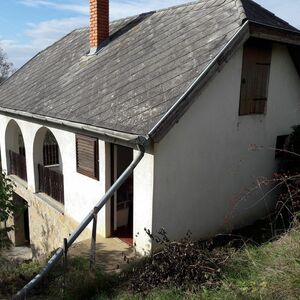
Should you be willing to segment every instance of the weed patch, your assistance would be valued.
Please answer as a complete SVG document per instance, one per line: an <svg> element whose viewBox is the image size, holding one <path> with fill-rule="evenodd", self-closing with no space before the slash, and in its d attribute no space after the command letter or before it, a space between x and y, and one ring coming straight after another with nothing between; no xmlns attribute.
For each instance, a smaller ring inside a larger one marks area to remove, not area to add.
<svg viewBox="0 0 300 300"><path fill-rule="evenodd" d="M35 262L21 263L8 261L0 257L0 299L10 298L14 294L32 279L39 271L40 267L39 263Z"/></svg>

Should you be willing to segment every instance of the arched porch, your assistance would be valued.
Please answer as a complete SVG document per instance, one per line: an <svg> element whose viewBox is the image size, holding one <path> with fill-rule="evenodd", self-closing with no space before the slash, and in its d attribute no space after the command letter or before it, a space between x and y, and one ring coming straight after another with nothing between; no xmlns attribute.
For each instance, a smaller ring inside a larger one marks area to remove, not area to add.
<svg viewBox="0 0 300 300"><path fill-rule="evenodd" d="M17 176L27 182L26 154L25 147L22 133L20 128L16 121L12 120L8 124L6 129L5 136L6 154L7 160L7 173L13 175Z"/></svg>
<svg viewBox="0 0 300 300"><path fill-rule="evenodd" d="M45 193L49 196L64 205L64 184L63 175L62 160L60 151L59 146L55 137L51 131L47 127L43 127L38 130L35 137L33 152L33 157L35 173L35 177L37 192Z"/></svg>

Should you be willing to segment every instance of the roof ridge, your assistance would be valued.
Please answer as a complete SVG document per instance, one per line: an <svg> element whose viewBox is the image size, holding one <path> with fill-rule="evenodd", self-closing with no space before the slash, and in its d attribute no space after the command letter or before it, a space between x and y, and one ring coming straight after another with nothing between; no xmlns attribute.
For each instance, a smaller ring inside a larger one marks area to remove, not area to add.
<svg viewBox="0 0 300 300"><path fill-rule="evenodd" d="M171 10L179 8L188 6L193 5L194 5L199 2L203 0L195 0L193 1L189 1L185 3L171 6L170 7L162 8L155 11L157 12L161 12L169 10Z"/></svg>
<svg viewBox="0 0 300 300"><path fill-rule="evenodd" d="M143 12L143 13L133 15L118 19L114 20L110 22L110 26L116 23L132 19L145 15L152 13L158 13L166 11L168 11L180 8L198 4L198 3L203 2L204 5L206 5L208 1L217 1L215 0L205 0L207 1L201 0L196 0L192 1L189 1L185 3L181 4L175 5L168 7L155 10ZM237 6L240 11L240 15L245 17L242 20L246 19L246 16L241 0L230 0L235 2L241 4ZM89 29L89 28L88 24L87 26L76 28L75 31L77 30L81 30L85 29L85 30ZM225 3L226 0L224 0Z"/></svg>
<svg viewBox="0 0 300 300"><path fill-rule="evenodd" d="M137 18L141 16L146 15L152 13L157 13L175 9L188 6L197 4L199 2L203 2L203 0L196 0L192 1L189 1L185 3L171 6L169 7L159 9L150 11L147 11L142 13L129 16L114 20L113 19L110 23L110 25L132 19ZM81 30L85 29L85 30L89 29L89 25L85 26L74 29L74 31ZM212 1L214 0L209 0Z"/></svg>

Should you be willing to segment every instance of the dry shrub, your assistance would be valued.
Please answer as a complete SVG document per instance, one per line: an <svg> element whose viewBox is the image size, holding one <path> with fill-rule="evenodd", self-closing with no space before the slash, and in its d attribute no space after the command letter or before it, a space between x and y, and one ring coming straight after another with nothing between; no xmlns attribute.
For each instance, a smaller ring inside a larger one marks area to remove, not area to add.
<svg viewBox="0 0 300 300"><path fill-rule="evenodd" d="M191 235L190 231L182 241L170 241L167 236L165 231L161 229L156 237L146 230L150 237L163 247L155 253L134 268L131 277L131 289L136 292L141 292L145 293L154 288L167 288L169 287L182 290L193 290L193 287L208 287L217 286L220 278L221 271L228 257L225 250L216 249L209 251L209 242L196 242L191 239Z"/></svg>

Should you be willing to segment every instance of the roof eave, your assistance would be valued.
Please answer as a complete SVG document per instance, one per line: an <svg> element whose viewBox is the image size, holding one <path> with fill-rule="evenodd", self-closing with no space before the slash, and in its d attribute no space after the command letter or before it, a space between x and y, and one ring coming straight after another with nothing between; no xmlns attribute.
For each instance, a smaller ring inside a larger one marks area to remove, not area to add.
<svg viewBox="0 0 300 300"><path fill-rule="evenodd" d="M266 25L256 22L251 21L249 25L250 27L250 35L253 37L267 40L287 45L292 59L300 77L300 31L292 31Z"/></svg>
<svg viewBox="0 0 300 300"><path fill-rule="evenodd" d="M249 21L250 35L252 37L263 39L290 45L300 46L300 31L292 31L267 25L252 21Z"/></svg>
<svg viewBox="0 0 300 300"><path fill-rule="evenodd" d="M60 119L41 115L30 113L23 111L12 109L0 107L0 113L14 117L17 116L22 119L29 120L36 122L44 126L51 125L60 128L64 128L67 130L71 130L77 133L86 134L92 135L101 139L108 142L125 146L132 148L139 149L139 146L146 148L150 142L147 136L132 134L108 129L70 121Z"/></svg>

